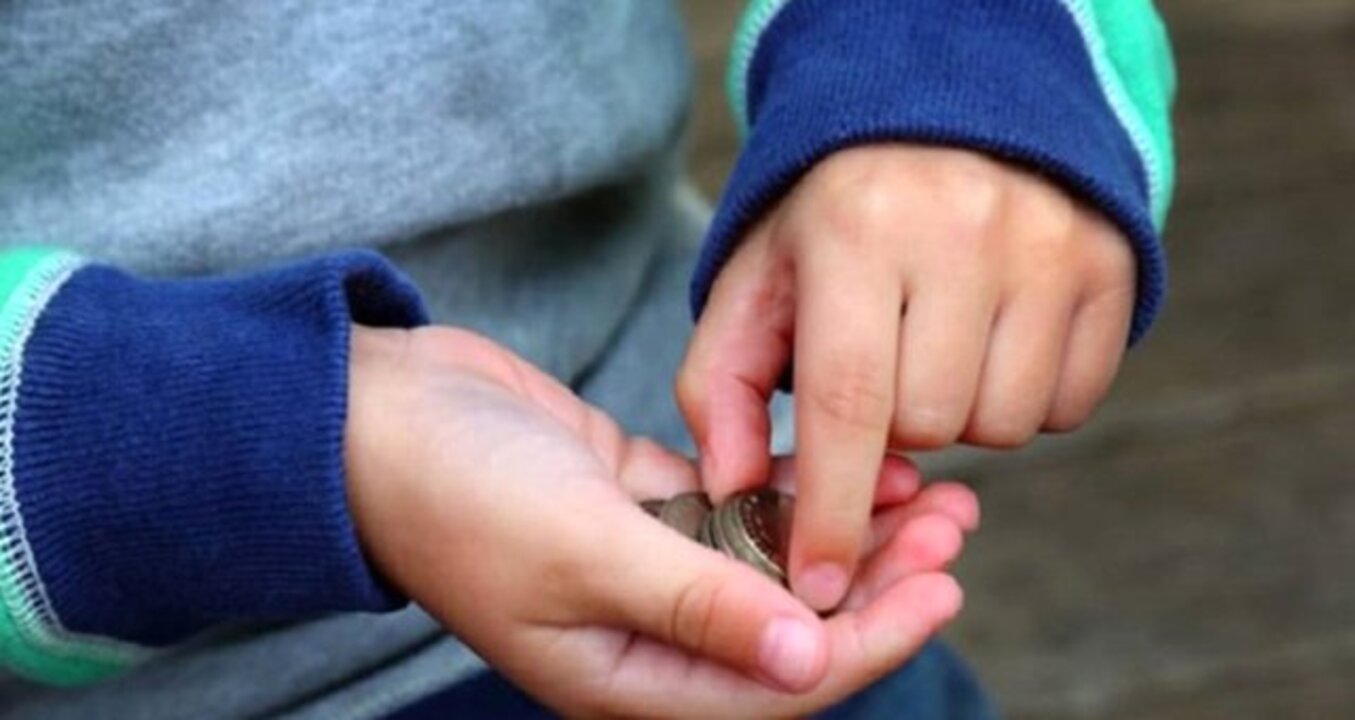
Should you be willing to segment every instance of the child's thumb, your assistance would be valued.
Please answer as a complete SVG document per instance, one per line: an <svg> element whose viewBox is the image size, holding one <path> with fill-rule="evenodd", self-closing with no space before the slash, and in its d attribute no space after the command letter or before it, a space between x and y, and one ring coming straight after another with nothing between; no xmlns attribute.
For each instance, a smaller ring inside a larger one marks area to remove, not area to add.
<svg viewBox="0 0 1355 720"><path fill-rule="evenodd" d="M782 691L805 692L817 686L827 674L827 633L821 620L784 588L747 566L706 548L653 520L627 535L627 542L609 548L610 586L604 594L610 619L653 638L723 664Z"/></svg>

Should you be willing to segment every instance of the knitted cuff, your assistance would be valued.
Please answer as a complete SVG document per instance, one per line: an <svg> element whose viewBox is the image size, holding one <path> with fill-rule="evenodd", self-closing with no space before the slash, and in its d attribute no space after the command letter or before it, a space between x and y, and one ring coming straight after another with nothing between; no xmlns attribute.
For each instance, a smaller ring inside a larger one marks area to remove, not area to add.
<svg viewBox="0 0 1355 720"><path fill-rule="evenodd" d="M0 256L0 284L10 279L0 320L0 432L0 525L6 539L0 559L0 656L19 672L50 682L75 683L97 679L212 624L238 619L282 620L329 612L394 609L404 602L375 576L362 556L346 505L343 457L350 325L409 326L427 321L416 291L377 255L345 253L257 274L188 281L148 281L57 253L18 251Z"/></svg>

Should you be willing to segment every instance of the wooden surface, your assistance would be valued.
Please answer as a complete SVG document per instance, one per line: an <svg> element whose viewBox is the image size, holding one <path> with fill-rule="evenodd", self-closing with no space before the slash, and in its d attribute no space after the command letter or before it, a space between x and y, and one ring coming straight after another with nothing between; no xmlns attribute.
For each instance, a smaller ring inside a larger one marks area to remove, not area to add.
<svg viewBox="0 0 1355 720"><path fill-rule="evenodd" d="M1133 353L1112 400L1092 426L1075 436L1046 441L1015 456L964 452L928 459L929 466L973 479L985 502L985 529L971 544L960 572L969 591L967 611L949 635L971 658L1013 720L1355 718L1355 467L1355 24L1355 0L1161 0L1175 39L1183 87L1176 111L1182 183L1168 235L1173 282L1168 310L1146 343ZM738 4L732 0L686 0L701 77L692 138L693 173L707 193L717 193L737 147L721 97L724 56Z"/></svg>

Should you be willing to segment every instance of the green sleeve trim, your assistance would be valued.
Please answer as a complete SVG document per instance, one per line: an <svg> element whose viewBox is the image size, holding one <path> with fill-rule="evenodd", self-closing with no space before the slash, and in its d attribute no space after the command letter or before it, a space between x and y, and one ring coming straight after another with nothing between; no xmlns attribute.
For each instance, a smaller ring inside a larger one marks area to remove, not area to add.
<svg viewBox="0 0 1355 720"><path fill-rule="evenodd" d="M731 108L740 131L746 136L750 123L747 104L747 80L760 38L776 16L792 0L751 0L744 11L736 32L726 79L726 89Z"/></svg>
<svg viewBox="0 0 1355 720"><path fill-rule="evenodd" d="M151 651L115 640L72 633L63 627L48 597L26 537L14 480L13 443L22 377L23 351L43 310L70 277L85 263L81 258L64 252L35 248L18 248L0 252L0 664L30 679L56 685L80 685L102 679L148 656Z"/></svg>
<svg viewBox="0 0 1355 720"><path fill-rule="evenodd" d="M4 303L0 308L9 308L10 299L25 283L35 270L53 258L63 255L63 251L38 247L18 247L0 251L0 303Z"/></svg>
<svg viewBox="0 0 1355 720"><path fill-rule="evenodd" d="M1177 82L1175 65L1166 28L1150 0L1061 0L1074 18L1084 38L1097 76L1109 103L1144 163L1154 224L1160 232L1164 227L1175 188L1176 172L1170 113Z"/></svg>

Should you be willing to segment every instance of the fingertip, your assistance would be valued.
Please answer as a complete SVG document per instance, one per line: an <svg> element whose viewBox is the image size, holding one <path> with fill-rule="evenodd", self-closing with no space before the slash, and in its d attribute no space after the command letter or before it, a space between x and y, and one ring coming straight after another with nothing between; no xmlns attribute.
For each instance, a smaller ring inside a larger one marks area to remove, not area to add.
<svg viewBox="0 0 1355 720"><path fill-rule="evenodd" d="M859 610L897 584L917 575L942 571L959 556L964 544L964 534L953 521L941 514L933 513L909 518L886 542L868 558L855 579L842 609Z"/></svg>
<svg viewBox="0 0 1355 720"><path fill-rule="evenodd" d="M904 528L900 539L910 567L925 571L939 570L952 562L958 557L963 546L963 533L953 520L941 515L930 515L915 519Z"/></svg>
<svg viewBox="0 0 1355 720"><path fill-rule="evenodd" d="M935 632L955 618L963 607L964 593L957 580L951 575L939 571L913 576L897 584L890 605L894 605L901 617L909 614L922 623L922 630L928 634Z"/></svg>
<svg viewBox="0 0 1355 720"><path fill-rule="evenodd" d="M843 600L873 532L872 507L882 453L874 455L876 465L860 477L869 481L861 483L852 482L855 474L832 471L813 473L814 464L807 461L804 453L796 456L797 493L790 542L791 585L798 598L820 613L830 611Z"/></svg>
<svg viewBox="0 0 1355 720"><path fill-rule="evenodd" d="M838 606L846 595L856 571L870 528L869 506L863 508L861 520L856 519L854 510L815 507L808 502L808 489L802 485L796 503L791 532L790 563L791 588L795 595L815 611L827 612Z"/></svg>
<svg viewBox="0 0 1355 720"><path fill-rule="evenodd" d="M906 457L890 453L886 455L882 464L876 490L875 501L876 507L891 505L906 502L917 494L922 486L921 474L914 462Z"/></svg>
<svg viewBox="0 0 1355 720"><path fill-rule="evenodd" d="M804 693L812 690L822 682L827 673L827 637L820 623L797 617L777 617L768 622L761 635L757 654L758 672L777 689L793 693Z"/></svg>
<svg viewBox="0 0 1355 720"><path fill-rule="evenodd" d="M966 484L954 481L934 482L927 490L936 496L936 508L953 520L966 532L973 532L979 529L982 519L981 505L976 493Z"/></svg>
<svg viewBox="0 0 1355 720"><path fill-rule="evenodd" d="M929 612L938 624L948 623L961 613L964 603L964 591L956 578L948 574L940 573L926 577L926 581L919 590L919 601Z"/></svg>
<svg viewBox="0 0 1355 720"><path fill-rule="evenodd" d="M828 562L820 562L805 569L792 578L792 587L797 597L812 609L818 612L827 612L838 606L845 597L850 585L850 573L841 565Z"/></svg>
<svg viewBox="0 0 1355 720"><path fill-rule="evenodd" d="M952 576L942 573L929 573L911 576L901 580L857 611L850 625L869 663L883 667L893 667L915 652L959 613L963 603L963 594L958 583Z"/></svg>
<svg viewBox="0 0 1355 720"><path fill-rule="evenodd" d="M908 475L914 478L921 479L921 470L912 458L904 454L894 451L888 451L885 455L883 466L884 469L891 469L896 472Z"/></svg>

